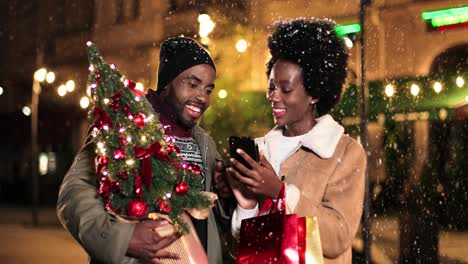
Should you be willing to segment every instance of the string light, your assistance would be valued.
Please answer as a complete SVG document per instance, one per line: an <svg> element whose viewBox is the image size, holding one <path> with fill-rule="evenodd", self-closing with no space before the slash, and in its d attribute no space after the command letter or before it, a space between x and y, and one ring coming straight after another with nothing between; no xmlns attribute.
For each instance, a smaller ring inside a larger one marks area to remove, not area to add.
<svg viewBox="0 0 468 264"><path fill-rule="evenodd" d="M62 97L66 95L67 91L67 87L66 86L62 84L63 85L60 85L57 89L57 91L58 95Z"/></svg>
<svg viewBox="0 0 468 264"><path fill-rule="evenodd" d="M215 26L215 23L214 23L209 15L204 13L202 13L198 16L199 28L199 34L202 39L205 38L209 37L208 36L213 30Z"/></svg>
<svg viewBox="0 0 468 264"><path fill-rule="evenodd" d="M101 154L105 155L106 153L106 148L102 148L100 149L101 153Z"/></svg>
<svg viewBox="0 0 468 264"><path fill-rule="evenodd" d="M55 81L56 76L54 72L48 72L46 75L45 79L47 83L51 84L52 83Z"/></svg>
<svg viewBox="0 0 468 264"><path fill-rule="evenodd" d="M72 80L68 80L65 85L67 89L68 92L73 92L75 88L75 82Z"/></svg>
<svg viewBox="0 0 468 264"><path fill-rule="evenodd" d="M344 42L346 47L350 49L354 46L353 42L350 38L346 37L343 37Z"/></svg>
<svg viewBox="0 0 468 264"><path fill-rule="evenodd" d="M145 123L147 123L152 120L154 116L152 115L148 115L145 119Z"/></svg>
<svg viewBox="0 0 468 264"><path fill-rule="evenodd" d="M130 166L131 166L135 163L133 159L128 159L130 160L126 160L126 164Z"/></svg>
<svg viewBox="0 0 468 264"><path fill-rule="evenodd" d="M248 46L248 44L246 40L242 39L238 40L235 46L238 52L242 53L245 52Z"/></svg>
<svg viewBox="0 0 468 264"><path fill-rule="evenodd" d="M436 81L433 86L433 88L436 93L440 93L442 89L442 84L440 82Z"/></svg>
<svg viewBox="0 0 468 264"><path fill-rule="evenodd" d="M46 77L47 71L45 68L41 68L37 70L34 74L34 79L37 81L42 82L44 81Z"/></svg>
<svg viewBox="0 0 468 264"><path fill-rule="evenodd" d="M106 103L106 105L111 101L107 98L104 98L103 101L105 105Z"/></svg>
<svg viewBox="0 0 468 264"><path fill-rule="evenodd" d="M392 84L387 84L385 88L385 93L388 97L392 97L393 96L395 91L394 92L394 88Z"/></svg>
<svg viewBox="0 0 468 264"><path fill-rule="evenodd" d="M413 96L417 96L419 94L420 90L419 86L416 84L412 84L410 88L410 91Z"/></svg>
<svg viewBox="0 0 468 264"><path fill-rule="evenodd" d="M31 114L31 110L28 106L24 106L22 109L23 114L26 116L30 116Z"/></svg>
<svg viewBox="0 0 468 264"><path fill-rule="evenodd" d="M88 107L90 102L88 97L85 96L80 99L80 104L81 108L86 109Z"/></svg>
<svg viewBox="0 0 468 264"><path fill-rule="evenodd" d="M464 84L464 79L460 76L459 75L456 79L456 84L460 89Z"/></svg>
<svg viewBox="0 0 468 264"><path fill-rule="evenodd" d="M140 91L144 91L144 86L141 82L137 82L135 88L136 89Z"/></svg>
<svg viewBox="0 0 468 264"><path fill-rule="evenodd" d="M220 91L219 89L218 96L218 97L222 99L226 98L228 93L227 92L225 89L221 89Z"/></svg>

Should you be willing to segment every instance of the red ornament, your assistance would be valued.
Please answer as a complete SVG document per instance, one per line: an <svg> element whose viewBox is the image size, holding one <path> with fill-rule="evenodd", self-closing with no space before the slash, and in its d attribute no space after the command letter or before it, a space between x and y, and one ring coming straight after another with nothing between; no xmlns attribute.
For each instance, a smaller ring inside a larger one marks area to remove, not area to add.
<svg viewBox="0 0 468 264"><path fill-rule="evenodd" d="M94 127L98 128L100 130L106 127L108 128L112 128L113 126L113 124L109 116L108 116L106 111L102 108L98 106L96 106L93 111L95 119L94 123Z"/></svg>
<svg viewBox="0 0 468 264"><path fill-rule="evenodd" d="M109 105L109 107L113 108L113 111L116 113L120 112L119 111L119 103L117 102L110 102Z"/></svg>
<svg viewBox="0 0 468 264"><path fill-rule="evenodd" d="M121 160L125 158L126 156L126 154L124 150L120 149L116 149L114 152L114 159L117 160Z"/></svg>
<svg viewBox="0 0 468 264"><path fill-rule="evenodd" d="M127 211L128 215L132 217L136 217L141 218L139 217L144 217L147 215L148 207L146 203L143 200L139 199L132 199L128 204Z"/></svg>
<svg viewBox="0 0 468 264"><path fill-rule="evenodd" d="M111 184L111 191L115 193L120 192L120 182L118 181L112 181Z"/></svg>
<svg viewBox="0 0 468 264"><path fill-rule="evenodd" d="M144 126L145 122L145 116L142 114L141 113L137 114L134 118L135 126L138 128L142 128Z"/></svg>
<svg viewBox="0 0 468 264"><path fill-rule="evenodd" d="M143 196L142 181L142 179L137 169L135 169L134 172L135 177L134 182L134 188L136 196L140 198Z"/></svg>
<svg viewBox="0 0 468 264"><path fill-rule="evenodd" d="M182 182L177 183L175 188L175 192L180 195L183 195L187 193L188 191L188 184L186 182L182 181Z"/></svg>
<svg viewBox="0 0 468 264"><path fill-rule="evenodd" d="M108 163L108 157L106 156L99 156L98 159L98 161L101 165L106 166Z"/></svg>
<svg viewBox="0 0 468 264"><path fill-rule="evenodd" d="M125 104L123 107L123 111L126 113L128 113L128 112L130 108L129 104Z"/></svg>
<svg viewBox="0 0 468 264"><path fill-rule="evenodd" d="M135 82L134 82L130 80L126 80L124 83L126 87L130 89L136 96L141 96L139 97L145 96L145 94L144 92L137 89L136 90L136 86Z"/></svg>
<svg viewBox="0 0 468 264"><path fill-rule="evenodd" d="M95 161L95 167L96 173L101 174L102 174L104 170L105 170L108 163L108 157L106 156L98 156Z"/></svg>
<svg viewBox="0 0 468 264"><path fill-rule="evenodd" d="M126 87L132 90L136 88L136 83L130 80L127 80L126 85Z"/></svg>
<svg viewBox="0 0 468 264"><path fill-rule="evenodd" d="M118 175L121 179L126 180L128 179L128 172L127 171L125 172L119 172Z"/></svg>
<svg viewBox="0 0 468 264"><path fill-rule="evenodd" d="M95 79L98 81L101 79L101 75L99 71L96 71L94 77L95 75Z"/></svg>
<svg viewBox="0 0 468 264"><path fill-rule="evenodd" d="M161 212L166 213L170 213L171 211L170 205L169 205L167 201L161 198L158 198L157 201L157 203Z"/></svg>
<svg viewBox="0 0 468 264"><path fill-rule="evenodd" d="M97 192L100 195L104 198L107 199L110 197L111 183L110 179L107 177L101 177L100 184L100 186Z"/></svg>
<svg viewBox="0 0 468 264"><path fill-rule="evenodd" d="M201 168L196 164L192 163L190 166L190 170L193 174L200 175L201 173Z"/></svg>
<svg viewBox="0 0 468 264"><path fill-rule="evenodd" d="M168 144L166 148L168 154L170 154L175 151L174 144Z"/></svg>
<svg viewBox="0 0 468 264"><path fill-rule="evenodd" d="M122 90L117 91L119 92L114 93L111 97L112 98L114 102L118 102L120 101L121 93L122 95Z"/></svg>
<svg viewBox="0 0 468 264"><path fill-rule="evenodd" d="M106 200L105 205L105 207L107 211L116 212L115 208L112 206L109 200Z"/></svg>

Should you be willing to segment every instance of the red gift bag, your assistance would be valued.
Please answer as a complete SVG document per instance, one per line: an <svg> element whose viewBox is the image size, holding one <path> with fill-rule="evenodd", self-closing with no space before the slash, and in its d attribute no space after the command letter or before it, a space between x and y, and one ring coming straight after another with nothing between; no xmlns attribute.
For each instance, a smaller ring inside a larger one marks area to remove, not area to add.
<svg viewBox="0 0 468 264"><path fill-rule="evenodd" d="M316 218L304 217L299 217L295 214L285 214L284 189L284 185L275 204L270 198L266 199L259 212L258 216L243 220L241 225L240 236L236 261L237 264L272 263L290 264L323 263L323 259ZM262 214L269 209L269 214ZM283 210L278 210L279 206Z"/></svg>

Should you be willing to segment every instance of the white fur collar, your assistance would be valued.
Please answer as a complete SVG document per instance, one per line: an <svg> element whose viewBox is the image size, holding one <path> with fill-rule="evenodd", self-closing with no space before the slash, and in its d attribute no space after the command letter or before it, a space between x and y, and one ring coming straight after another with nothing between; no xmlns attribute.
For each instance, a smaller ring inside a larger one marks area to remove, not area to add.
<svg viewBox="0 0 468 264"><path fill-rule="evenodd" d="M331 158L335 151L337 145L340 139L344 132L344 128L339 124L328 114L317 119L317 124L307 133L304 136L300 142L301 145L309 149L315 153L322 158ZM261 141L264 141L267 145L271 145L269 143L277 142L282 135L282 128L278 127L275 127L268 133L262 138L257 139L256 142L262 144ZM259 148L263 148L260 145Z"/></svg>

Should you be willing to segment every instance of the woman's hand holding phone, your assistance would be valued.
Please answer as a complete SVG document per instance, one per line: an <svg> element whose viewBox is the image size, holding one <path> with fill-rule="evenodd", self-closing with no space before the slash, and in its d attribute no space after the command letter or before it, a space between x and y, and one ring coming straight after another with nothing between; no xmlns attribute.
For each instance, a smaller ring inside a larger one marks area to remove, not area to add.
<svg viewBox="0 0 468 264"><path fill-rule="evenodd" d="M260 163L254 160L246 153L241 149L237 149L236 151L246 162L252 168L250 169L245 166L239 161L233 158L231 158L232 167L228 167L227 171L234 176L237 181L243 185L245 189L255 195L261 195L276 199L282 187L283 183L279 178L273 168L264 155L260 155Z"/></svg>

